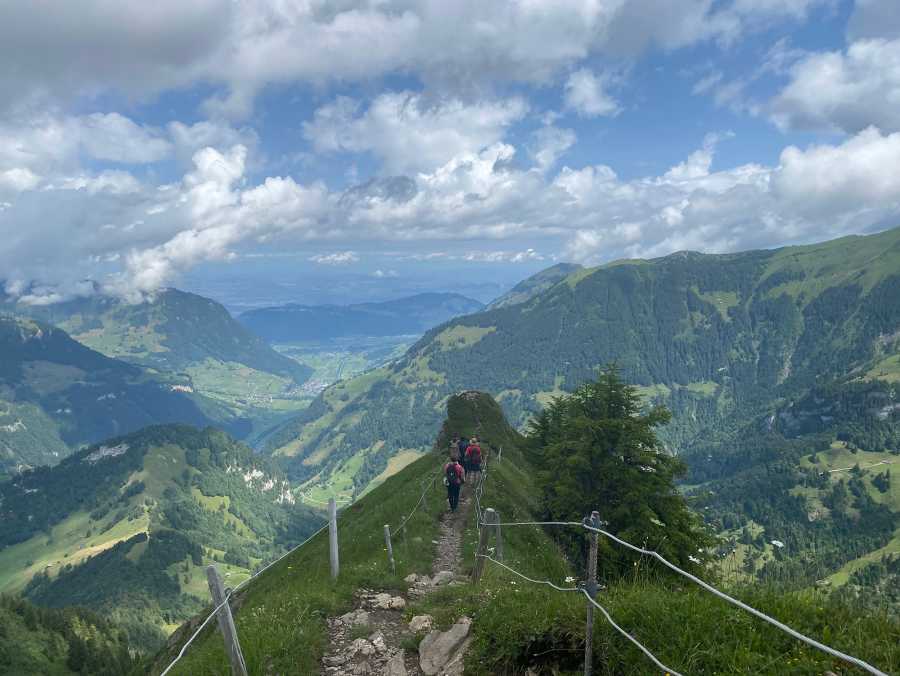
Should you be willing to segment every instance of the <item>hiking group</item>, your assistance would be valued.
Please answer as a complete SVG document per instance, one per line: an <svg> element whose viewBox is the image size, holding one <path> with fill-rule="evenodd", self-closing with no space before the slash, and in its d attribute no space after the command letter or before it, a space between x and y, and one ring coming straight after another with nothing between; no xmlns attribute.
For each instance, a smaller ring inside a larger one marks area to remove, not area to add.
<svg viewBox="0 0 900 676"><path fill-rule="evenodd" d="M482 463L482 451L478 438L474 436L467 439L456 434L451 442L449 451L450 459L444 468L444 482L447 488L450 511L457 511L461 486L469 480L470 476L474 476L476 481L480 476Z"/></svg>

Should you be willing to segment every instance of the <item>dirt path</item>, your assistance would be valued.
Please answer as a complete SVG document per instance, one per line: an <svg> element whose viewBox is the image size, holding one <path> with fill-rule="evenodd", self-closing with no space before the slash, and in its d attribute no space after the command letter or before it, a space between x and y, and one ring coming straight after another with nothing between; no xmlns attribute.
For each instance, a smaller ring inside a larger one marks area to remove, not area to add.
<svg viewBox="0 0 900 676"><path fill-rule="evenodd" d="M374 676L422 676L416 652L403 649L420 634L431 629L430 624L423 625L421 618L415 618L410 626L403 615L409 598L419 597L444 584L458 583L461 576L462 550L462 537L474 506L473 484L465 484L461 492L459 506L456 512L445 511L440 520L440 533L436 545L431 577L410 575L406 580L411 586L409 593L395 596L384 591L359 589L354 597L354 609L343 616L328 618L329 650L323 659L320 672L321 676L351 676L368 674Z"/></svg>

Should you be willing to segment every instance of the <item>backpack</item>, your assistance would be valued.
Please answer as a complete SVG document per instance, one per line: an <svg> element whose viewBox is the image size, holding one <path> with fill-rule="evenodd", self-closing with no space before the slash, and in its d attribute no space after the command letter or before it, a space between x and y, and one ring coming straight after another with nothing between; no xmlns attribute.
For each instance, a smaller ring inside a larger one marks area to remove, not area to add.
<svg viewBox="0 0 900 676"><path fill-rule="evenodd" d="M467 439L460 439L458 443L458 447L460 459L465 458L465 453L467 449L469 444Z"/></svg>
<svg viewBox="0 0 900 676"><path fill-rule="evenodd" d="M476 465L480 465L481 461L481 450L479 446L474 445L467 448L467 454L469 462Z"/></svg>
<svg viewBox="0 0 900 676"><path fill-rule="evenodd" d="M459 485L460 481L458 473L456 467L457 467L456 463L448 463L445 469L445 485Z"/></svg>

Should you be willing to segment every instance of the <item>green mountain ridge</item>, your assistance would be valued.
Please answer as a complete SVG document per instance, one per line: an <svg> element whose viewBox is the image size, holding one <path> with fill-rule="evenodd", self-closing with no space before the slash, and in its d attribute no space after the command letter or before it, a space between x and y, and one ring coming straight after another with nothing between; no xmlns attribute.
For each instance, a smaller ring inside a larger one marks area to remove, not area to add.
<svg viewBox="0 0 900 676"><path fill-rule="evenodd" d="M580 264L560 263L543 270L517 284L509 291L488 304L487 309L492 310L519 304L526 302L570 275L584 268Z"/></svg>
<svg viewBox="0 0 900 676"><path fill-rule="evenodd" d="M423 451L440 423L443 405L452 393L478 387L496 396L510 420L519 427L554 396L591 379L601 365L616 363L627 381L638 384L648 403L663 403L673 411L673 421L659 433L671 451L684 456L693 472L688 482L723 481L745 470L758 472L779 457L786 479L778 489L788 495L802 478L795 475L803 450L808 456L815 434L843 443L838 435L859 440L862 432L836 428L825 413L808 416L798 440L788 426L791 407L821 387L835 401L859 383L871 388L879 406L862 407L856 423L862 429L881 427L870 450L888 458L895 449L889 429L897 429L896 387L900 374L900 228L874 235L847 238L815 245L720 255L683 252L648 261L623 261L573 273L526 302L455 319L430 331L399 361L329 388L307 410L268 439L267 449L308 492L325 485L347 495L358 495L383 474L395 455ZM893 537L895 510L855 554ZM732 449L748 438L770 446L756 449L742 467ZM723 470L711 474L703 469L722 457ZM808 512L795 506L791 513L804 520ZM772 436L765 436L773 415Z"/></svg>
<svg viewBox="0 0 900 676"><path fill-rule="evenodd" d="M86 448L52 467L40 467L17 476L0 487L0 591L19 592L38 605L50 607L83 606L103 613L124 627L134 648L155 649L168 631L200 608L208 596L204 566L218 560L232 585L247 577L253 569L309 534L320 519L313 511L295 504L290 484L269 462L223 432L180 425L154 426Z"/></svg>
<svg viewBox="0 0 900 676"><path fill-rule="evenodd" d="M56 463L80 446L156 423L177 422L206 425L216 421L226 427L234 423L215 403L195 394L181 391L177 385L140 367L107 357L75 341L62 330L37 321L0 315L0 437L0 476L39 465Z"/></svg>
<svg viewBox="0 0 900 676"><path fill-rule="evenodd" d="M22 599L3 596L0 600L0 673L22 676L68 676L72 674L103 676L120 676L133 670L137 664L129 652L127 639L119 629L106 620L85 609L69 608L63 610L39 608Z"/></svg>
<svg viewBox="0 0 900 676"><path fill-rule="evenodd" d="M442 536L446 505L441 487L420 501L420 490L433 480L453 433L478 434L491 453L480 505L497 509L504 522L541 521L545 505L539 487L540 457L530 443L507 423L499 405L486 393L467 391L447 398L445 415L429 451L341 512L337 522L342 571L337 580L329 580L328 534L320 534L241 590L235 601L235 622L249 673L319 673L329 648L329 618L336 618L358 606L361 589L403 594L414 588L405 578L411 573L430 574L438 548L427 545ZM604 540L599 568L604 584L598 599L614 619L667 665L690 674L760 673L858 673L852 668L755 619L643 557L619 569ZM432 614L436 628L445 631L463 615L472 619L465 674L553 673L563 676L583 673L585 603L581 594L559 593L543 584L531 584L493 563L487 563L480 583L453 583L422 597L409 593L404 617ZM877 607L857 605L854 600L810 591L792 592L767 584L729 588L708 569L700 576L794 628L894 674L898 665L897 620ZM529 577L567 587L585 574L582 566L563 557L556 528L503 527L503 563ZM594 627L594 673L606 676L636 676L654 672L648 658L598 615ZM202 631L170 673L203 676L226 673L230 665L216 627ZM149 668L156 675L169 665L205 614L182 626ZM461 581L471 574L478 534L473 514L460 531L462 561L458 570ZM403 518L406 528L394 541L395 573L390 569L381 536L384 523L395 525ZM415 655L422 634L401 645ZM377 616L358 635L365 636L380 628Z"/></svg>
<svg viewBox="0 0 900 676"><path fill-rule="evenodd" d="M7 300L1 307L14 314L33 318L62 328L76 340L104 355L160 372L186 392L196 392L217 403L235 421L242 419L250 420L253 426L241 432L241 437L262 430L305 407L310 398L299 390L313 370L278 352L235 320L221 304L207 298L175 289L163 289L142 303L131 304L119 299L98 294L61 303L39 306L27 306Z"/></svg>
<svg viewBox="0 0 900 676"><path fill-rule="evenodd" d="M384 302L355 304L344 306L330 305L314 306L291 304L248 311L239 316L239 321L257 334L274 343L290 343L320 341L350 336L384 336L417 335L454 317L479 311L484 307L482 303L458 294L446 293L423 293L412 296Z"/></svg>

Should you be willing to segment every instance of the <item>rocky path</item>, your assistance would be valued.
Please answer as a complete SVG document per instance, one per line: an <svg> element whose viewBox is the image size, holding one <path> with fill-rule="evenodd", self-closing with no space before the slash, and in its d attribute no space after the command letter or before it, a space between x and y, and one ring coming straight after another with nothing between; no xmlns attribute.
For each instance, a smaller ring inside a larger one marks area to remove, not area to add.
<svg viewBox="0 0 900 676"><path fill-rule="evenodd" d="M470 641L468 637L470 621L463 616L446 632L432 629L433 619L428 615L405 618L408 599L419 598L443 585L464 583L461 573L461 553L462 537L474 503L472 485L465 485L461 494L459 508L454 514L448 511L442 515L431 577L412 574L406 578L409 588L405 595L395 596L384 591L359 589L355 596L354 610L341 616L328 619L330 648L322 661L320 675L325 676L373 675L378 676L461 676L463 669L463 657ZM417 650L409 650L423 634Z"/></svg>

